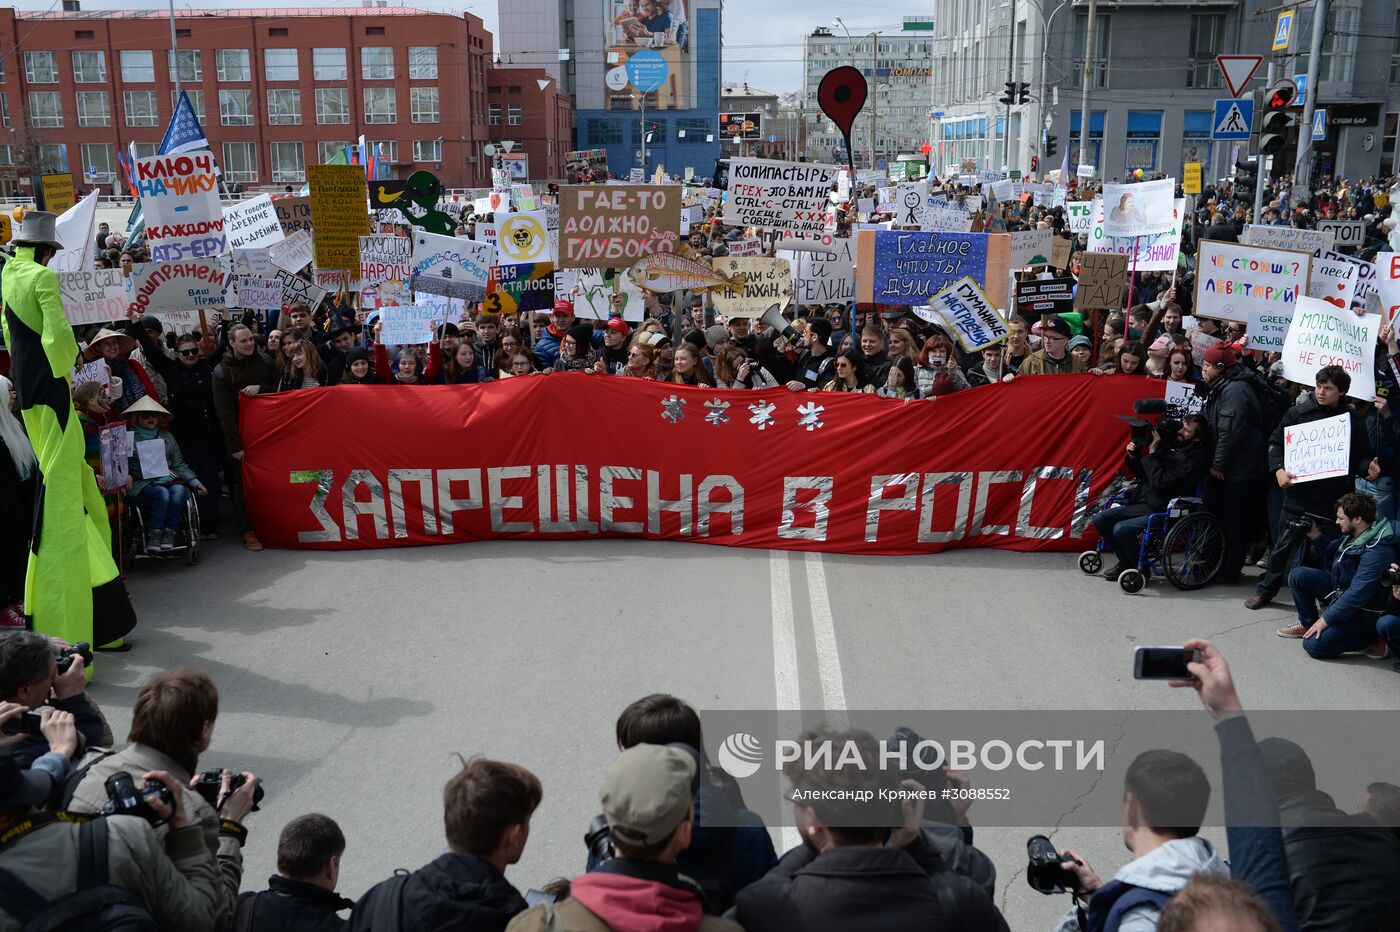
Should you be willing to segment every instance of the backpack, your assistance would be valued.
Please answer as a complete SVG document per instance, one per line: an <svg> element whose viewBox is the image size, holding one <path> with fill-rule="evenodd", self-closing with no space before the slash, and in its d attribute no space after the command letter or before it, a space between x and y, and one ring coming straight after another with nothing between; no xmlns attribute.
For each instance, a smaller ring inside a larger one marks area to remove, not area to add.
<svg viewBox="0 0 1400 932"><path fill-rule="evenodd" d="M158 932L159 927L140 897L112 884L108 876L108 823L100 818L81 825L79 829L79 860L76 892L49 902L8 871L0 869L0 907L21 923L23 932Z"/></svg>
<svg viewBox="0 0 1400 932"><path fill-rule="evenodd" d="M1082 924L1087 932L1117 932L1124 917L1129 911L1139 906L1152 905L1160 912L1174 894L1116 881L1104 885L1090 900L1087 915L1087 925Z"/></svg>
<svg viewBox="0 0 1400 932"><path fill-rule="evenodd" d="M1295 403L1295 398L1286 390L1261 379L1248 379L1261 409L1263 430L1266 436L1270 436L1285 415Z"/></svg>

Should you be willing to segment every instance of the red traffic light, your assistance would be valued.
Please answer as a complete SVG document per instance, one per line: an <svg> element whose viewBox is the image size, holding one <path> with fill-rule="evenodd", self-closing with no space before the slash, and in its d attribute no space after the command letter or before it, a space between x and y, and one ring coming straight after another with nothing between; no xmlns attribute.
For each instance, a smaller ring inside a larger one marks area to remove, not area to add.
<svg viewBox="0 0 1400 932"><path fill-rule="evenodd" d="M1289 107L1296 93L1296 87L1290 83L1276 86L1268 92L1265 102L1265 109L1271 112L1285 110Z"/></svg>

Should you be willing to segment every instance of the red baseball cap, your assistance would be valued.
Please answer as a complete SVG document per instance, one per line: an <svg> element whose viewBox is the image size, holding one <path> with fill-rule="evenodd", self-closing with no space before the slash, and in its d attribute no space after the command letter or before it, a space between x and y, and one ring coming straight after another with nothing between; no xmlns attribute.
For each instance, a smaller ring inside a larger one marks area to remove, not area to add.
<svg viewBox="0 0 1400 932"><path fill-rule="evenodd" d="M572 316L574 312L573 303L566 299L559 299L554 302L553 309L553 313L565 313Z"/></svg>
<svg viewBox="0 0 1400 932"><path fill-rule="evenodd" d="M606 327L607 329L616 331L625 336L630 333L630 328L621 317L611 317L607 322Z"/></svg>

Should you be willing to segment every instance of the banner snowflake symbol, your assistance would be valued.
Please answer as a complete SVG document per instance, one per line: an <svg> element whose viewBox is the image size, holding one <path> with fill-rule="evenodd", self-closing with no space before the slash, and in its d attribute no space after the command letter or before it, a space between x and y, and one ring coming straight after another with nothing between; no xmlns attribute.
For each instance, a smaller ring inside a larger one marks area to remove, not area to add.
<svg viewBox="0 0 1400 932"><path fill-rule="evenodd" d="M775 404L761 400L757 403L748 405L748 409L751 413L750 423L756 425L758 430L762 431L775 424L772 413L776 408Z"/></svg>
<svg viewBox="0 0 1400 932"><path fill-rule="evenodd" d="M687 400L679 398L674 394L662 400L663 410L661 416L666 420L673 424L677 423L685 417L683 410Z"/></svg>
<svg viewBox="0 0 1400 932"><path fill-rule="evenodd" d="M798 406L797 411L799 413L798 426L803 427L810 432L824 426L820 416L824 411L824 407L813 402L808 402Z"/></svg>
<svg viewBox="0 0 1400 932"><path fill-rule="evenodd" d="M727 413L730 403L717 398L711 401L705 402L705 406L709 412L706 417L706 422L715 426L730 422Z"/></svg>

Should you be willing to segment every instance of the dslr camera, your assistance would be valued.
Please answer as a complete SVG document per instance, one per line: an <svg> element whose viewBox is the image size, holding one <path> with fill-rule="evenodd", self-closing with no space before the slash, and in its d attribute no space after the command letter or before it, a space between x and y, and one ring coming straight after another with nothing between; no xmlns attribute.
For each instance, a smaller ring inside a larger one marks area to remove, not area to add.
<svg viewBox="0 0 1400 932"><path fill-rule="evenodd" d="M164 784L156 780L146 780L143 787L138 791L133 777L124 770L109 775L104 784L109 800L100 811L99 815L134 815L145 819L154 826L162 823L163 819L149 804L147 796L155 795L167 805L174 805L173 792Z"/></svg>
<svg viewBox="0 0 1400 932"><path fill-rule="evenodd" d="M1178 439L1178 433L1183 425L1183 419L1188 412L1183 409L1179 405L1171 404L1160 398L1144 398L1133 402L1133 411L1138 414L1155 414L1160 416L1155 425L1132 420L1128 421L1132 427L1132 440L1142 451L1150 445L1155 435L1161 438L1163 445L1169 449L1174 449Z"/></svg>
<svg viewBox="0 0 1400 932"><path fill-rule="evenodd" d="M217 809L219 793L222 785L222 769L210 769L198 773L193 789L213 807ZM241 788L247 781L241 772L231 772L229 792L234 792ZM259 811L259 804L265 796L263 785L259 781L254 788L252 811Z"/></svg>
<svg viewBox="0 0 1400 932"><path fill-rule="evenodd" d="M1079 884L1077 876L1063 865L1076 861L1063 859L1047 836L1037 835L1028 839L1027 846L1028 863L1027 878L1029 885L1042 894L1051 895L1068 892L1073 893L1078 890Z"/></svg>
<svg viewBox="0 0 1400 932"><path fill-rule="evenodd" d="M1400 586L1400 571L1392 570L1388 568L1381 574L1381 585L1387 587Z"/></svg>
<svg viewBox="0 0 1400 932"><path fill-rule="evenodd" d="M1301 516L1284 518L1286 526L1305 534L1314 527L1324 527L1329 523L1327 518L1306 511Z"/></svg>
<svg viewBox="0 0 1400 932"><path fill-rule="evenodd" d="M54 647L58 674L63 675L69 670L75 657L81 657L85 665L91 667L93 660L91 645L87 642L79 642L66 649Z"/></svg>

